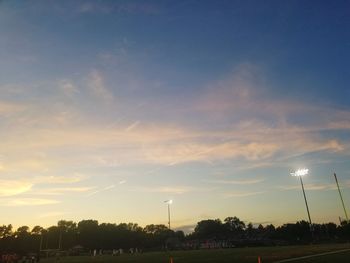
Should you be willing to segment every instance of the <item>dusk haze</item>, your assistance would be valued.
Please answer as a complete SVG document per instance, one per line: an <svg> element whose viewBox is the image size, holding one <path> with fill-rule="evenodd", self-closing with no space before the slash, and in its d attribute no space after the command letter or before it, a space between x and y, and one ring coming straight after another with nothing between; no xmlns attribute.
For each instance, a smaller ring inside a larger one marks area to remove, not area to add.
<svg viewBox="0 0 350 263"><path fill-rule="evenodd" d="M61 220L81 221L91 219L115 224L133 222L143 227L150 224L161 224L174 230L182 230L186 234L193 232L198 221L236 216L246 224L278 226L303 220L318 224L343 221L350 201L350 1L286 1L268 0L134 1L2 0L0 7L0 225L49 227ZM335 181L334 172L337 176L340 192Z"/></svg>

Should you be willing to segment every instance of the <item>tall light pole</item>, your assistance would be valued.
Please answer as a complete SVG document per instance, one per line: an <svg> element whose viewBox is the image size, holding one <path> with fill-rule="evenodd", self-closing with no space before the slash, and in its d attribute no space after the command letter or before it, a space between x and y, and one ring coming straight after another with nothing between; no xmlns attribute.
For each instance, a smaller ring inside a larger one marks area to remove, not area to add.
<svg viewBox="0 0 350 263"><path fill-rule="evenodd" d="M301 184L304 198L307 211L309 221L310 225L310 230L313 237L313 228L311 218L307 201L306 196L302 179L302 176L304 176L308 174L309 169L305 169L299 169L291 174L292 176L296 176L299 177Z"/></svg>
<svg viewBox="0 0 350 263"><path fill-rule="evenodd" d="M40 242L39 249L39 253L41 253L43 241L43 233L41 230L40 237Z"/></svg>
<svg viewBox="0 0 350 263"><path fill-rule="evenodd" d="M339 184L337 178L336 173L334 173L334 175L337 186L340 197L344 211L347 223L349 222L348 216L344 202L341 191L340 190Z"/></svg>
<svg viewBox="0 0 350 263"><path fill-rule="evenodd" d="M165 200L167 201L163 201L167 204L168 210L168 224L169 230L171 230L170 217L170 205L171 205L173 201L171 200Z"/></svg>
<svg viewBox="0 0 350 263"><path fill-rule="evenodd" d="M60 228L59 239L59 245L58 243L59 247L58 246L59 250L60 251L62 247L61 248L62 244L62 228Z"/></svg>

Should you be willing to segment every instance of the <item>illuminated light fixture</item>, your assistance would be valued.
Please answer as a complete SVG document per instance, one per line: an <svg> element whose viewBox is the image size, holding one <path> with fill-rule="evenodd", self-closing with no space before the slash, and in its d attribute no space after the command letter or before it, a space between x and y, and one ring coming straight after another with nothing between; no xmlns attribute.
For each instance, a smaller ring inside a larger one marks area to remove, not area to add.
<svg viewBox="0 0 350 263"><path fill-rule="evenodd" d="M303 169L299 169L296 171L290 174L293 176L304 176L308 174L309 170L310 169L305 169L305 168Z"/></svg>
<svg viewBox="0 0 350 263"><path fill-rule="evenodd" d="M167 201L163 201L168 204L172 204L173 202L173 200L165 200Z"/></svg>

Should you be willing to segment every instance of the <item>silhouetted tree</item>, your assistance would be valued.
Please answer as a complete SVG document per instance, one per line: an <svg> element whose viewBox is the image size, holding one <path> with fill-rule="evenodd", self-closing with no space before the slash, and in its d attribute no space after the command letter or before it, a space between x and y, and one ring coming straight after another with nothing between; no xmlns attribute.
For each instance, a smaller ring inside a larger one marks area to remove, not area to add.
<svg viewBox="0 0 350 263"><path fill-rule="evenodd" d="M194 235L199 238L222 238L225 234L225 228L220 219L214 219L216 220L209 219L207 220L203 220L197 223L197 226L196 226L194 231Z"/></svg>
<svg viewBox="0 0 350 263"><path fill-rule="evenodd" d="M350 241L350 224L344 222L338 226L334 223L318 224L313 224L314 235L314 239L311 238L310 227L309 223L305 221L299 221L293 224L285 224L276 228L272 224L265 226L261 225L254 227L252 223L246 224L237 217L226 217L223 222L219 219L214 219L203 220L197 223L193 233L186 236L182 231L176 231L170 230L167 226L160 224L152 224L148 225L143 228L134 223L104 223L100 224L95 220L82 220L78 224L72 221L60 220L56 226L52 226L45 229L40 226L34 226L31 232L28 226L21 226L14 232L11 225L4 225L0 226L0 252L16 252L20 253L37 252L42 243L42 249L58 249L61 242L61 249L67 250L77 245L82 245L86 250L101 249L116 249L121 248L126 249L130 248L159 249L178 247L182 241L207 242L208 238L219 242L223 241L240 245L287 244L299 244L313 242Z"/></svg>
<svg viewBox="0 0 350 263"><path fill-rule="evenodd" d="M71 221L60 220L57 225L58 226L59 234L59 241L61 245L61 249L67 249L77 245L77 225L75 222Z"/></svg>
<svg viewBox="0 0 350 263"><path fill-rule="evenodd" d="M78 242L84 247L89 249L93 249L100 248L100 245L98 231L98 221L96 220L83 220L78 223L78 225L77 230L79 234L78 237Z"/></svg>

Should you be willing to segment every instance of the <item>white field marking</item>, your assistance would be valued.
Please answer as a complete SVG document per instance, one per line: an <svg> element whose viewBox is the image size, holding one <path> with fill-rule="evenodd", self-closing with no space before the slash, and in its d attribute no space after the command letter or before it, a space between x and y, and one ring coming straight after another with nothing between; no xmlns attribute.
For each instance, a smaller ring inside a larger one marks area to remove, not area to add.
<svg viewBox="0 0 350 263"><path fill-rule="evenodd" d="M350 251L350 249L342 249L344 250L339 250L335 251L327 252L316 254L305 256L293 258L281 260L280 261L276 261L273 263L280 263L296 261L316 257L328 255L341 253Z"/></svg>

